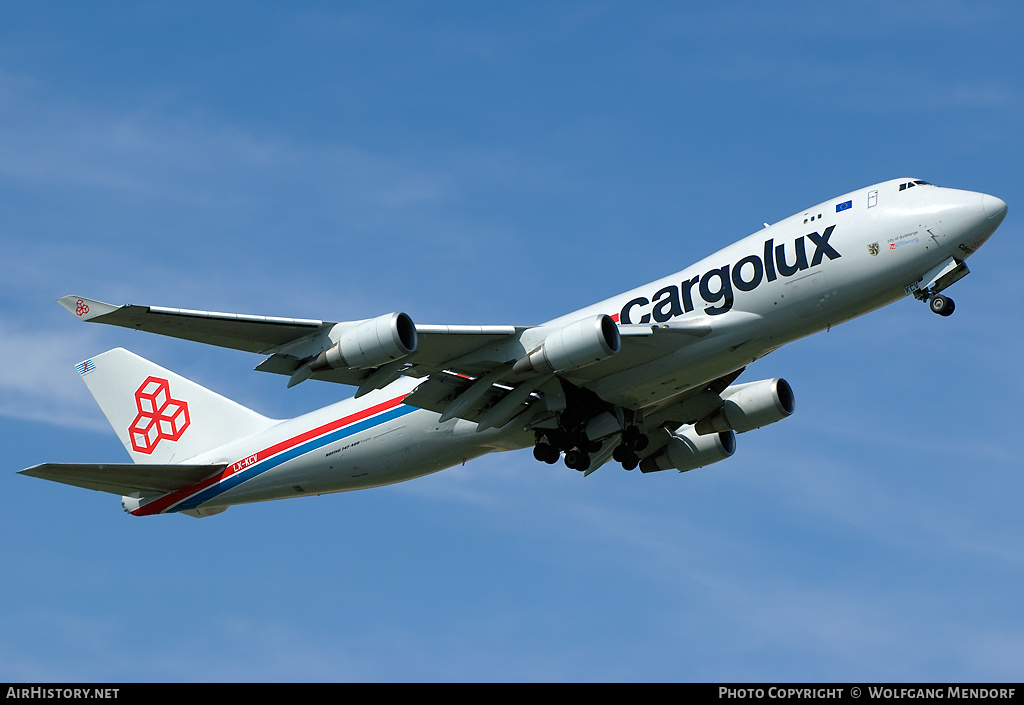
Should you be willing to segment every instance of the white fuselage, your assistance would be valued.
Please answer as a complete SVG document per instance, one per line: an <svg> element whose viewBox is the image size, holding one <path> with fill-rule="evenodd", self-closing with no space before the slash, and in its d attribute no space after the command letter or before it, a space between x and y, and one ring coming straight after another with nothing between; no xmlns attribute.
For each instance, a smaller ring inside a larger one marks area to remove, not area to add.
<svg viewBox="0 0 1024 705"><path fill-rule="evenodd" d="M901 179L872 186L829 200L767 227L670 276L546 323L553 327L597 314L609 314L622 325L668 326L700 319L710 324L711 332L653 360L616 369L585 385L608 403L636 410L665 401L732 372L788 342L864 314L903 297L948 260L962 261L982 245L1002 219L1006 205L993 197ZM218 478L142 505L133 514L216 509L232 504L374 487L426 475L490 452L530 446L533 436L513 420L503 428L478 431L477 424L457 418L441 422L439 414L401 403L422 380L401 378L384 388L281 423L260 434L238 440L189 461L229 465Z"/></svg>

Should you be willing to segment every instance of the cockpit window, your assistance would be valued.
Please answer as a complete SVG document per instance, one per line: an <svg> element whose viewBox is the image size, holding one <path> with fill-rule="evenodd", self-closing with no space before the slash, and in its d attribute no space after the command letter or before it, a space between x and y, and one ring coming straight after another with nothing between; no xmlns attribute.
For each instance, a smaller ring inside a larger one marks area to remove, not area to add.
<svg viewBox="0 0 1024 705"><path fill-rule="evenodd" d="M899 191L903 191L907 189L907 188L911 188L917 185L933 185L928 182L921 180L917 180L913 181L904 183L899 185Z"/></svg>

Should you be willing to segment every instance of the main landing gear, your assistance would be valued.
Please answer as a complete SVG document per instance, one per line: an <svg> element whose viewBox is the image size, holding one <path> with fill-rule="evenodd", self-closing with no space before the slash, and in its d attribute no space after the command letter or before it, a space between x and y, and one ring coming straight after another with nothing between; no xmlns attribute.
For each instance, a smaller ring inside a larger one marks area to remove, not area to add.
<svg viewBox="0 0 1024 705"><path fill-rule="evenodd" d="M561 428L556 429L537 429L534 456L539 461L554 465L564 453L564 464L569 468L584 472L591 468L591 455L601 449L602 445L601 441L592 441L581 431L574 432ZM628 425L622 433L622 440L615 448L611 457L626 470L633 470L639 465L640 459L638 454L648 447L649 439L636 426Z"/></svg>
<svg viewBox="0 0 1024 705"><path fill-rule="evenodd" d="M629 471L634 469L639 465L640 459L638 453L646 449L649 444L649 438L640 432L638 427L630 425L623 431L622 440L614 450L612 456L615 461L620 463L625 470Z"/></svg>
<svg viewBox="0 0 1024 705"><path fill-rule="evenodd" d="M556 463L564 451L564 462L567 467L581 471L589 470L591 463L590 454L600 449L602 443L589 440L583 432L574 432L561 428L557 429L537 429L536 434L536 441L534 449L534 456L537 460L550 464Z"/></svg>
<svg viewBox="0 0 1024 705"><path fill-rule="evenodd" d="M588 471L592 466L592 456L605 448L615 439L619 440L612 453L612 458L628 470L636 468L640 461L639 453L648 448L649 440L634 423L633 412L607 404L593 393L562 381L562 389L565 395L565 408L557 414L557 428L539 428L535 430L534 458L544 463L555 464L561 457L567 467L582 472ZM607 458L607 449L599 456L602 463Z"/></svg>

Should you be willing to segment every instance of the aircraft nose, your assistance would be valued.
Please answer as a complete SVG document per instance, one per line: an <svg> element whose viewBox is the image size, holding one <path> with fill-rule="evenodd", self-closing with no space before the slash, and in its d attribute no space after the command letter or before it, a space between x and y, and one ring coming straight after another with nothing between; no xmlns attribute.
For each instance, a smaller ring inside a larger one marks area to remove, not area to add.
<svg viewBox="0 0 1024 705"><path fill-rule="evenodd" d="M951 189L940 191L937 202L942 213L940 218L942 230L954 241L974 251L991 236L999 226L1006 215L1007 205L1002 199L977 191L963 191Z"/></svg>
<svg viewBox="0 0 1024 705"><path fill-rule="evenodd" d="M993 227L997 226L1001 223L1005 216L1007 211L1007 205L1002 199L986 194L982 195L982 203L983 209L988 220Z"/></svg>

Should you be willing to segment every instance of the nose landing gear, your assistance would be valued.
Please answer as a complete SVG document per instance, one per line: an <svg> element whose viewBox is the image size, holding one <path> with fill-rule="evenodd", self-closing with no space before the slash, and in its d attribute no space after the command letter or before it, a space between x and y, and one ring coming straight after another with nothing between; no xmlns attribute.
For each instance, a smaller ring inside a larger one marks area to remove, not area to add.
<svg viewBox="0 0 1024 705"><path fill-rule="evenodd" d="M924 288L913 291L914 297L927 303L931 311L936 314L945 317L950 316L955 309L955 305L952 299L942 295L934 288Z"/></svg>
<svg viewBox="0 0 1024 705"><path fill-rule="evenodd" d="M939 293L967 275L969 271L965 263L950 256L946 261L938 265L928 272L919 280L905 287L906 293L911 294L919 300L927 302L932 312L945 317L951 315L954 310L954 302Z"/></svg>
<svg viewBox="0 0 1024 705"><path fill-rule="evenodd" d="M932 312L944 317L952 314L955 308L955 305L952 299L938 294L934 294L929 297L928 301L929 307Z"/></svg>

